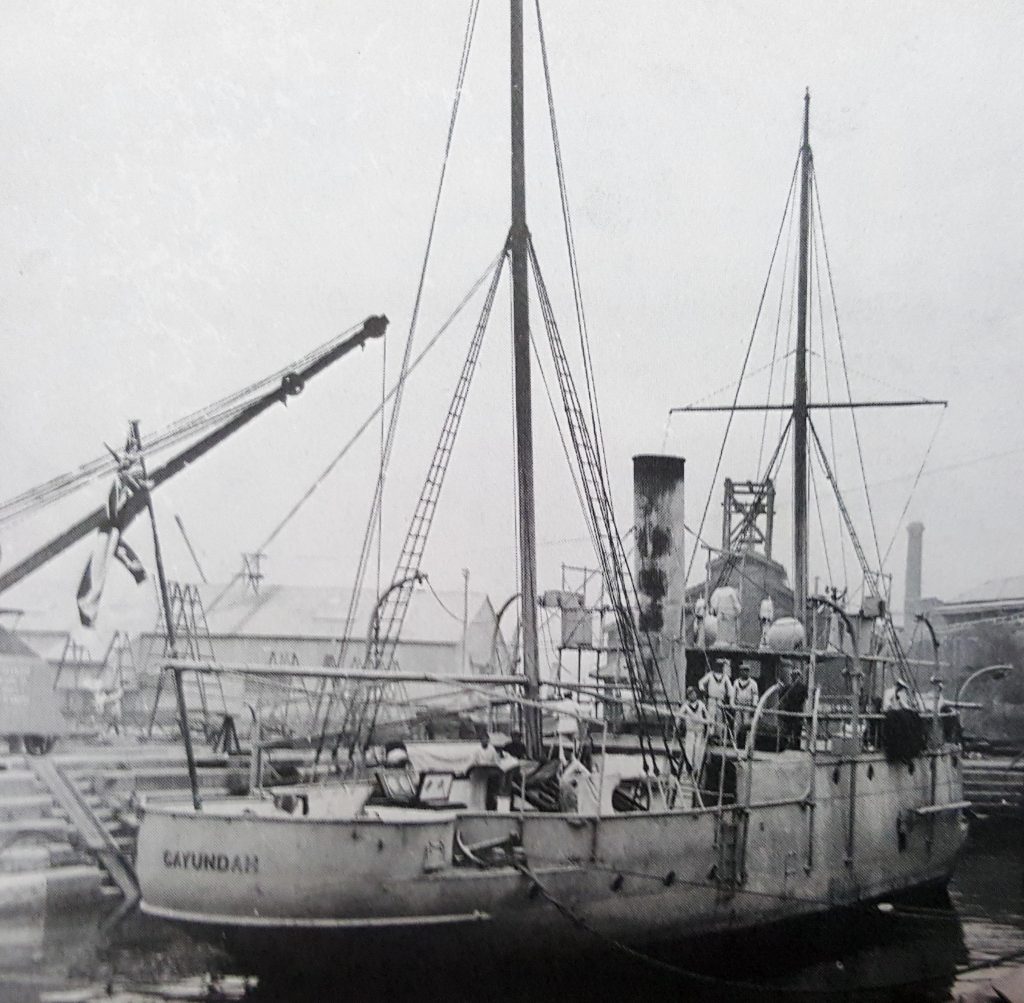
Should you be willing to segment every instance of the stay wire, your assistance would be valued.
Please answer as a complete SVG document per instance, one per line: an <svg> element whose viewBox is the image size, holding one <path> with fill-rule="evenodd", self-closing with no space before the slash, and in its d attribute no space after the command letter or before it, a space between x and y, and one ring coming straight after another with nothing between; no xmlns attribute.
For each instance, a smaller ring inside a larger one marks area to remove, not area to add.
<svg viewBox="0 0 1024 1003"><path fill-rule="evenodd" d="M616 590L612 603L626 655L627 670L640 721L640 744L644 769L647 773L649 756L655 761L652 741L648 735L649 755L643 741L646 731L640 692L641 683L638 672L630 659L642 650L643 638L634 621L632 609L640 607L633 588L633 604L627 609L625 591L627 579L632 583L631 573L616 551L621 548L614 516L593 448L590 429L583 414L564 352L553 311L532 239L529 245L530 259L543 317L551 348L577 464L586 489L586 510L591 511L587 526L597 530L594 546L610 592ZM652 652L649 662L661 680L660 667ZM592 488L586 484L586 470L590 471L594 483ZM667 738L663 731L662 736L668 756ZM578 410L578 421L571 420Z"/></svg>
<svg viewBox="0 0 1024 1003"><path fill-rule="evenodd" d="M454 96L440 173L431 216L423 259L417 284L416 292L394 400L390 415L384 451L355 576L347 619L349 623L354 621L366 569L368 555L373 535L374 515L381 504L387 469L393 449L414 336L419 317L428 266L430 259L463 87L471 49L480 0L471 0L467 19ZM342 643L338 658L341 665L347 653L347 637Z"/></svg>
<svg viewBox="0 0 1024 1003"><path fill-rule="evenodd" d="M814 464L812 461L809 465L811 487L818 518L819 527L821 535L824 559L830 585L836 585L832 571L827 539L825 531L825 524L822 513Z"/></svg>
<svg viewBox="0 0 1024 1003"><path fill-rule="evenodd" d="M175 421L158 432L145 436L142 441L142 455L149 457L187 438L229 421L251 404L250 399L287 375L301 369L329 352L360 328L362 324L356 324L299 359L254 383ZM0 505L0 524L12 523L31 512L56 502L91 482L116 470L118 461L106 453L68 472L50 479L8 499Z"/></svg>
<svg viewBox="0 0 1024 1003"><path fill-rule="evenodd" d="M794 319L796 311L796 305L798 290L798 283L794 277L791 283L789 311L787 326L786 352L784 358L782 380L781 384L784 392L788 382L789 360L791 354L795 355L795 348L791 349L795 328ZM781 435L785 413L780 411L778 429L778 434Z"/></svg>
<svg viewBox="0 0 1024 1003"><path fill-rule="evenodd" d="M478 0L471 0L459 65L455 96L444 145L444 152L428 229L426 243L409 326L409 332L403 352L381 465L378 474L366 530L359 553L347 616L347 623L354 622L373 538L375 516L378 508L383 502L384 484L397 430L402 398L408 375L410 355L420 311L441 200L459 110L476 20ZM337 664L343 665L348 651L349 637L342 638Z"/></svg>
<svg viewBox="0 0 1024 1003"><path fill-rule="evenodd" d="M740 379L733 398L732 407L736 406L753 345L786 220L791 204L800 161L799 156L794 166L791 182L785 203L784 210L769 263L768 272L763 286L740 372ZM698 533L702 534L705 525L721 466L729 434L736 412L732 409L729 414L724 435L710 482L710 486L699 525ZM689 581L696 554L695 550L687 566L685 580Z"/></svg>
<svg viewBox="0 0 1024 1003"><path fill-rule="evenodd" d="M792 415L783 428L756 495L750 507L752 514L756 512L767 491L767 482L772 477L776 467L780 467L784 458L789 436L792 426ZM757 592L765 592L764 583L758 583L743 571L739 561L739 554L729 552L717 575L712 591L725 584L733 571L737 571L743 581L748 582ZM684 526L684 530L691 533L697 541L710 551L715 549L704 540L700 532L694 532L688 527Z"/></svg>
<svg viewBox="0 0 1024 1003"><path fill-rule="evenodd" d="M924 473L929 458L938 436L946 411L946 406L943 406L923 458L910 489L905 503L897 520L893 535L888 545L882 560L883 564L888 560L895 542L916 490Z"/></svg>
<svg viewBox="0 0 1024 1003"><path fill-rule="evenodd" d="M827 340L825 333L824 306L821 285L820 255L814 254L814 279L817 290L822 351L823 369L827 400L832 400L830 384L827 349ZM849 577L846 556L846 537L842 530L842 519L838 498L836 498L836 518L839 525L839 541L842 566L844 588L849 586ZM835 423L833 410L829 409L828 414L830 442L832 451L832 467L838 484L839 479L838 466L838 454L835 438ZM819 521L823 517L819 509ZM822 521L822 531L824 537L824 525Z"/></svg>
<svg viewBox="0 0 1024 1003"><path fill-rule="evenodd" d="M383 405L378 405L367 417L311 484L273 528L256 551L263 551L269 547L330 475L382 411ZM504 247L474 282L468 291L409 366L407 376L412 374L457 319L498 265L504 255ZM238 571L207 607L207 612L212 611L223 599L237 581L244 575ZM389 390L384 402L390 401L397 392L397 382Z"/></svg>
<svg viewBox="0 0 1024 1003"><path fill-rule="evenodd" d="M540 7L540 0L535 0L535 9L545 82L553 149L555 160L568 258L577 319L577 324L584 370L584 376L599 468L606 485L609 481L591 352L589 334L583 300L576 248L555 107L549 61Z"/></svg>
<svg viewBox="0 0 1024 1003"><path fill-rule="evenodd" d="M834 282L820 202L820 195L815 169L812 163L811 172L814 201L817 211L818 224L825 258L829 287L848 398L851 405L853 400L845 349L839 318ZM882 563L876 521L869 490L859 429L855 411L851 409L850 413L856 444L863 485L878 565L878 573L881 577Z"/></svg>
<svg viewBox="0 0 1024 1003"><path fill-rule="evenodd" d="M766 409L764 415L758 452L757 471L757 479L761 480L761 468L769 415L767 407L771 402L781 323L781 316L785 297L786 285L794 224L796 213L789 212L789 226L787 230L786 246L783 255L783 268L780 280L779 297L770 366L768 386L766 394ZM783 383L783 393L785 389L785 383Z"/></svg>
<svg viewBox="0 0 1024 1003"><path fill-rule="evenodd" d="M457 621L462 622L463 618L451 610L440 597L429 578L424 578L428 588L433 597L441 608L448 616Z"/></svg>

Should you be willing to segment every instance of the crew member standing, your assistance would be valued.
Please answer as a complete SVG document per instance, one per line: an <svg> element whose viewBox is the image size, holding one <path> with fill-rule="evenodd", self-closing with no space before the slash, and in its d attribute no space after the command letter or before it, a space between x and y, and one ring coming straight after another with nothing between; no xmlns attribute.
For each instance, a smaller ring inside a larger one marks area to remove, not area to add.
<svg viewBox="0 0 1024 1003"><path fill-rule="evenodd" d="M732 704L735 709L736 748L743 748L746 743L747 736L760 696L758 684L756 680L752 678L750 664L742 663L740 669L740 677L733 683Z"/></svg>
<svg viewBox="0 0 1024 1003"><path fill-rule="evenodd" d="M578 708L569 691L563 691L560 699L552 703L551 708L556 715L556 729L558 752L559 758L564 762L571 760L576 755L579 738L579 713Z"/></svg>
<svg viewBox="0 0 1024 1003"><path fill-rule="evenodd" d="M727 674L728 661L720 658L711 669L701 679L698 686L706 701L711 728L711 739L721 741L727 730L726 712L732 701L732 684Z"/></svg>
<svg viewBox="0 0 1024 1003"><path fill-rule="evenodd" d="M693 777L698 777L703 767L709 722L708 709L700 697L696 687L690 686L687 691L687 699L680 710L680 718L685 727L684 742L683 746L687 763Z"/></svg>
<svg viewBox="0 0 1024 1003"><path fill-rule="evenodd" d="M803 724L802 717L808 694L807 686L803 679L801 668L794 663L789 670L789 682L779 697L778 708L781 713L781 749L799 749L801 745L802 728Z"/></svg>

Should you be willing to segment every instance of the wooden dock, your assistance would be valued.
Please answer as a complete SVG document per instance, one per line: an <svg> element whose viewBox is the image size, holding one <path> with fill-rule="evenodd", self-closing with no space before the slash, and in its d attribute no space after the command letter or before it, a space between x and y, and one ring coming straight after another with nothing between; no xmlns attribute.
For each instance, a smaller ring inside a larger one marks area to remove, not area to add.
<svg viewBox="0 0 1024 1003"><path fill-rule="evenodd" d="M964 797L971 802L973 810L979 815L1024 819L1024 756L1020 756L1015 760L1008 756L965 759L963 764L964 772Z"/></svg>

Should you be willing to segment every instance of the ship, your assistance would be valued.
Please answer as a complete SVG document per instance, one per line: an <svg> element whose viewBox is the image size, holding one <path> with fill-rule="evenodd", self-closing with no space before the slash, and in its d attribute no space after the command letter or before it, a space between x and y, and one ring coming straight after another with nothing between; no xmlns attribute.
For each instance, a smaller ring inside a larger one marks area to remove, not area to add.
<svg viewBox="0 0 1024 1003"><path fill-rule="evenodd" d="M506 261L512 275L522 673L442 680L476 694L495 693L520 716L525 749L500 794L492 782L496 758L481 763L475 743L407 743L407 762L362 763L362 772L220 797L194 787L191 802L149 798L142 807L135 865L143 912L219 941L257 965L297 942L330 942L320 961L394 951L468 950L474 943L511 956L571 955L596 945L645 955L659 944L767 929L801 919L818 919L948 882L966 834L960 750L937 694L928 704L919 693L890 617L880 571L866 568L863 602L852 611L840 596L809 594L807 457L814 437L806 371L811 154L808 94L798 164L800 234L798 333L788 424L794 455L794 560L792 585L756 527L771 507L772 481L761 479L744 496L730 482L728 510L743 513L710 559L706 583L688 589L682 565L684 462L676 456L638 456L634 462L636 558L627 553L611 502L598 421L572 376L526 221L522 0L511 0L512 221L487 293L492 302ZM558 684L588 697L574 704L587 754L551 746L538 653L536 557L530 400L530 272L554 358L588 524L613 620L614 651L595 684ZM233 665L167 660L178 681L190 672L319 678L328 703L345 704L336 744L367 747L399 686L443 681L398 671L392 654L407 594L417 580L427 530L465 397L460 380L413 528L374 622L362 668ZM681 728L689 687L714 674L756 679L757 698L743 710L713 705L699 750ZM753 628L750 598L733 586L737 577L758 584Z"/></svg>

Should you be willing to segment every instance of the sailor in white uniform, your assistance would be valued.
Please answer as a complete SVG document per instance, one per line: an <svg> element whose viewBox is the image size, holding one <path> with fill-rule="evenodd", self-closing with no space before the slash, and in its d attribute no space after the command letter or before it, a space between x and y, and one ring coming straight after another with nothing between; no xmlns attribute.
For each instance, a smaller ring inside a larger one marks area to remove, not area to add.
<svg viewBox="0 0 1024 1003"><path fill-rule="evenodd" d="M747 663L742 663L740 669L740 677L733 683L732 704L735 709L736 746L741 748L745 745L747 732L752 722L754 713L760 698L760 693L757 681L751 677L751 669Z"/></svg>
<svg viewBox="0 0 1024 1003"><path fill-rule="evenodd" d="M688 765L694 778L700 774L703 764L710 718L707 707L700 697L696 687L690 686L687 691L687 700L679 710L679 719L685 728L683 747Z"/></svg>
<svg viewBox="0 0 1024 1003"><path fill-rule="evenodd" d="M732 703L732 684L727 673L728 661L720 658L707 674L703 676L698 685L700 692L704 695L711 724L711 734L717 740L726 734L726 710Z"/></svg>

